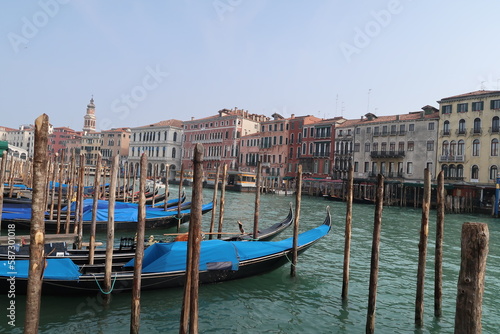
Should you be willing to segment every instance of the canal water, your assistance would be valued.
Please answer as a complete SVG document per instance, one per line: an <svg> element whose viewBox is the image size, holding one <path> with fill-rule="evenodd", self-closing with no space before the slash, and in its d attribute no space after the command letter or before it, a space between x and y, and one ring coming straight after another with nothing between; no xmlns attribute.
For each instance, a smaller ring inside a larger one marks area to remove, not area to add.
<svg viewBox="0 0 500 334"><path fill-rule="evenodd" d="M349 289L349 299L344 303L341 299L345 219L346 203L325 201L321 198L303 196L299 230L304 231L317 226L324 221L327 205L331 207L334 224L331 233L299 257L296 278L290 278L290 265L260 276L216 284L201 286L199 298L199 331L203 333L359 333L365 332L374 210L374 205L354 204ZM420 329L414 325L418 249L421 214L419 209L393 207L384 207L380 249L379 275L375 322L375 332L380 333L452 333L454 328L456 290L460 261L460 238L462 222L484 222L489 224L490 238L482 316L483 333L498 333L500 326L500 308L497 299L500 295L500 249L497 242L500 238L500 221L487 216L459 215L447 215L445 219L445 233L443 279L443 315L437 319L433 314L435 211L431 212L425 284L424 313L424 325ZM102 308L99 296L81 296L43 297L39 333L124 333L129 332L131 293L113 295L111 306ZM181 288L141 292L141 333L178 333L183 291ZM237 220L241 221L247 231L252 231L255 194L227 193L224 217L224 231L237 231ZM267 226L287 216L289 203L296 201L293 196L261 195L260 226ZM5 315L0 320L0 333L22 333L25 297L17 296L16 328L8 327ZM208 232L211 212L204 215L203 230ZM160 231L146 231L146 237L153 234L158 238L170 230ZM7 306L7 298L1 296L0 306L4 313ZM213 192L204 189L205 203L211 200ZM291 228L277 238L292 236ZM121 232L116 236L133 235L133 232ZM104 233L97 238L106 239ZM181 229L187 230L187 223Z"/></svg>

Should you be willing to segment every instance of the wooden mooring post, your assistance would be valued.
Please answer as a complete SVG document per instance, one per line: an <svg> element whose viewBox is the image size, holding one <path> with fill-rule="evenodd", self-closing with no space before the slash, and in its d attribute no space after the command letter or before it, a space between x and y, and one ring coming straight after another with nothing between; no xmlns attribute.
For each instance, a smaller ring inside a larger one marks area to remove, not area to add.
<svg viewBox="0 0 500 334"><path fill-rule="evenodd" d="M95 241L96 233L96 227L98 204L99 199L100 181L100 175L99 171L101 167L102 154L99 152L97 157L96 168L96 172L94 176L94 192L93 197L92 216L90 232L89 247L89 264L94 264Z"/></svg>
<svg viewBox="0 0 500 334"><path fill-rule="evenodd" d="M298 246L298 241L299 223L301 203L302 187L302 166L303 165L299 164L296 179L297 179L296 188L296 200L294 222L293 238L292 261L291 270L290 274L292 278L296 276L296 269L298 254L297 248Z"/></svg>
<svg viewBox="0 0 500 334"><path fill-rule="evenodd" d="M259 215L260 207L261 184L262 180L262 173L261 162L260 159L257 163L256 189L255 200L254 217L253 234L253 238L256 239L258 238Z"/></svg>
<svg viewBox="0 0 500 334"><path fill-rule="evenodd" d="M217 204L218 187L218 183L220 170L220 165L218 165L216 171L215 179L214 181L214 185L213 200L212 198L213 204L213 208L211 214L211 220L209 232L209 240L211 240L212 239L215 225L215 220Z"/></svg>
<svg viewBox="0 0 500 334"><path fill-rule="evenodd" d="M422 214L420 235L419 248L419 256L417 278L416 300L415 307L415 324L418 326L423 326L424 294L424 289L425 273L427 253L427 247L429 223L430 198L431 196L430 172L427 167L424 171L424 183L422 207Z"/></svg>
<svg viewBox="0 0 500 334"><path fill-rule="evenodd" d="M142 268L144 251L145 222L146 212L145 205L146 201L145 196L147 157L144 152L141 157L140 164L141 173L140 174L140 182L139 197L138 212L137 237L137 241L135 249L134 270L134 275L132 291L131 316L130 333L137 334L139 333L140 323L140 303L141 281Z"/></svg>
<svg viewBox="0 0 500 334"><path fill-rule="evenodd" d="M193 162L194 168L193 175L191 219L189 224L188 243L188 249L186 265L186 274L183 299L183 305L181 315L180 328L179 333L198 333L198 302L199 280L199 267L201 242L202 206L203 196L202 192L203 180L203 147L200 143L195 146Z"/></svg>
<svg viewBox="0 0 500 334"><path fill-rule="evenodd" d="M351 243L352 219L353 188L353 167L351 166L348 173L347 195L346 206L346 214L345 237L344 255L343 270L342 300L346 300L348 296L349 276L350 250Z"/></svg>
<svg viewBox="0 0 500 334"><path fill-rule="evenodd" d="M368 305L366 329L366 333L370 334L374 333L375 327L375 319L376 299L378 278L379 253L382 219L384 192L384 175L379 174L377 178L377 185L375 203L374 229L373 234L370 271L369 290Z"/></svg>
<svg viewBox="0 0 500 334"><path fill-rule="evenodd" d="M481 318L482 316L482 302L483 298L486 263L489 247L489 232L488 225L484 223L464 223L462 227L461 240L461 263L457 287L456 311L455 316L455 334L476 334L482 332Z"/></svg>
<svg viewBox="0 0 500 334"><path fill-rule="evenodd" d="M223 223L224 214L225 198L225 191L227 179L227 164L223 164L223 169L221 183L221 188L220 205L219 218L218 229L218 233L222 233ZM221 234L218 234L217 237L219 239L221 238Z"/></svg>
<svg viewBox="0 0 500 334"><path fill-rule="evenodd" d="M6 168L7 158L7 151L3 151L2 156L2 158L0 168L0 236L1 234L1 224L2 218L3 202L4 194L3 196L4 190L4 177Z"/></svg>
<svg viewBox="0 0 500 334"><path fill-rule="evenodd" d="M32 208L32 217L30 229L30 245L29 247L30 255L26 299L26 305L24 329L24 333L38 333L42 286L43 272L45 265L44 253L45 231L45 225L44 221L45 211L44 203L45 191L45 182L47 170L48 156L48 140L49 120L48 115L44 114L35 119L34 148L34 166L33 185Z"/></svg>
<svg viewBox="0 0 500 334"><path fill-rule="evenodd" d="M170 168L169 164L166 164L165 167L165 193L164 206L164 210L165 212L168 208L169 190L169 179L168 181L169 173L169 168ZM180 198L179 199L180 201Z"/></svg>
<svg viewBox="0 0 500 334"><path fill-rule="evenodd" d="M444 185L444 172L442 171L438 174L437 197L437 210L436 231L435 254L435 270L434 293L434 314L436 317L440 317L442 313L441 309L442 301L442 284L443 270L442 266L443 260L443 247L444 233L445 201L444 194L445 196Z"/></svg>
<svg viewBox="0 0 500 334"><path fill-rule="evenodd" d="M180 199L182 194L182 190L184 179L184 166L182 165L181 164L180 180L179 184L178 197ZM181 213L181 202L179 199L178 205L177 224L177 232L179 233L182 220Z"/></svg>

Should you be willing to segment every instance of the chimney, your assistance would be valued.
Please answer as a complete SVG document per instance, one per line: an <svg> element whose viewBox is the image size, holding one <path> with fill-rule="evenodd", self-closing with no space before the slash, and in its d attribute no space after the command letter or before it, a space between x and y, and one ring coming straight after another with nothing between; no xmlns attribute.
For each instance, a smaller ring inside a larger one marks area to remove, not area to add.
<svg viewBox="0 0 500 334"><path fill-rule="evenodd" d="M294 119L295 118L295 114L291 114L291 119Z"/></svg>

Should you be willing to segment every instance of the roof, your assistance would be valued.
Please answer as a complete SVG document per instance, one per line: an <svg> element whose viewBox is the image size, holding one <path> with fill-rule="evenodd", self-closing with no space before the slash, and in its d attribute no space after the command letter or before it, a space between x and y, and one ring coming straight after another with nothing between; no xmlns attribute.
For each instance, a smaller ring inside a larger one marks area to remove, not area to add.
<svg viewBox="0 0 500 334"><path fill-rule="evenodd" d="M153 127L163 127L170 126L175 127L182 128L183 124L183 121L178 120L174 119L169 119L171 120L165 120L155 123L147 125L136 127L132 129L136 129Z"/></svg>
<svg viewBox="0 0 500 334"><path fill-rule="evenodd" d="M476 97L492 95L500 95L500 91L488 90L480 90L467 93L452 96L443 98L439 101L436 102L440 103L449 100L460 99Z"/></svg>

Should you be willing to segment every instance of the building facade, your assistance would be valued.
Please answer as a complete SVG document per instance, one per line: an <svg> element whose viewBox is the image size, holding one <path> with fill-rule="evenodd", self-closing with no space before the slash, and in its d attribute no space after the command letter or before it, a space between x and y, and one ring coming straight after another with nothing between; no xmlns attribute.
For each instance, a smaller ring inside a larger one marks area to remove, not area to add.
<svg viewBox="0 0 500 334"><path fill-rule="evenodd" d="M129 152L129 147L131 132L130 128L117 128L115 129L105 130L101 131L102 137L102 143L101 150L102 158L106 164L111 165L111 162L114 156L119 155L121 164L123 164L127 159Z"/></svg>

